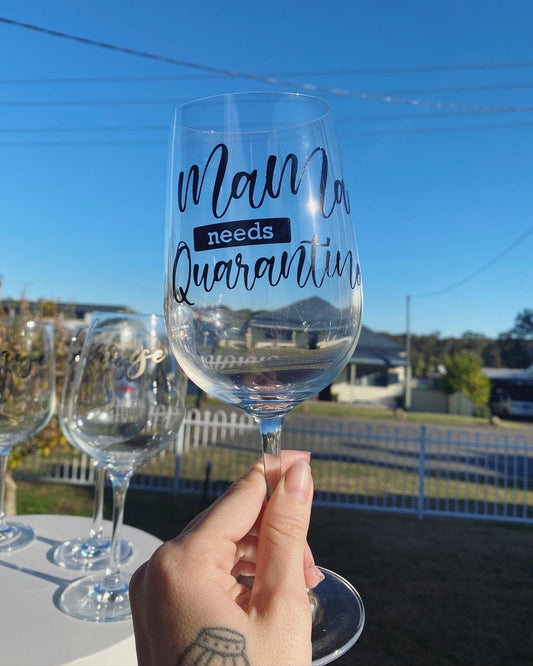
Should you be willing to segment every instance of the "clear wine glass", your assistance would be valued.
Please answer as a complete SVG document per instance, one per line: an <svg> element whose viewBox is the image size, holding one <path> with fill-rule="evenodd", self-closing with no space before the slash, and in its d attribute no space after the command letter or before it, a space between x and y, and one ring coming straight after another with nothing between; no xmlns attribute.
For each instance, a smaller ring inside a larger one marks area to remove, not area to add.
<svg viewBox="0 0 533 666"><path fill-rule="evenodd" d="M65 568L76 570L100 570L107 566L111 541L110 537L104 535L103 517L105 482L106 471L104 466L97 461L93 460L95 471L95 486L92 518L88 536L70 539L58 545L52 552L52 559L58 565ZM87 326L80 326L73 333L70 340L67 356L58 413L58 418L62 432L71 445L78 449L83 450L78 445L74 434L70 428L66 406L71 398L71 394L74 383L75 370L81 358L81 353L87 330ZM120 561L123 565L132 555L132 545L123 538L120 543Z"/></svg>
<svg viewBox="0 0 533 666"><path fill-rule="evenodd" d="M0 320L0 554L8 553L24 547L34 540L33 528L17 522L6 522L4 509L5 493L5 484L8 466L8 458L12 447L40 431L49 422L55 407L55 374L54 333L52 324L15 320L10 322L7 316L1 315Z"/></svg>
<svg viewBox="0 0 533 666"><path fill-rule="evenodd" d="M109 559L105 572L91 574L75 581L65 588L60 597L60 607L64 612L77 618L97 622L109 622L129 619L131 615L128 586L131 574L121 573L119 548L125 497L131 478L137 467L155 455L175 439L184 416L184 377L170 351L163 318L155 315L138 315L119 313L93 313L75 375L73 391L66 407L70 429L80 447L106 468L113 488L113 526Z"/></svg>
<svg viewBox="0 0 533 666"><path fill-rule="evenodd" d="M280 438L283 419L294 406L311 397L333 381L351 358L360 333L362 316L362 283L348 194L344 181L330 107L320 99L293 93L246 93L217 96L188 103L176 112L173 128L168 216L165 316L172 349L184 371L199 387L224 402L242 408L254 417L260 430L268 491L274 488L280 476ZM310 595L313 617L313 664L326 664L341 655L359 638L364 622L364 606L352 585L335 573L322 570L326 578Z"/></svg>

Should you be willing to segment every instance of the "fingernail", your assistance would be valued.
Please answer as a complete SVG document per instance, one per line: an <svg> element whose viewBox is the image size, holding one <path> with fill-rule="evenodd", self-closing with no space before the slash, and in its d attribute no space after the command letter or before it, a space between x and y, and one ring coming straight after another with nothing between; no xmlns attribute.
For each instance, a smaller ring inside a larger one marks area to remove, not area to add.
<svg viewBox="0 0 533 666"><path fill-rule="evenodd" d="M318 567L314 567L314 573L316 577L316 585L317 585L324 580L325 577Z"/></svg>
<svg viewBox="0 0 533 666"><path fill-rule="evenodd" d="M313 589L317 586L323 581L325 577L323 573L315 566L305 570L305 581L308 589Z"/></svg>
<svg viewBox="0 0 533 666"><path fill-rule="evenodd" d="M303 502L307 501L311 485L311 470L309 464L304 461L296 461L288 470L285 477L285 490L290 496L296 500Z"/></svg>

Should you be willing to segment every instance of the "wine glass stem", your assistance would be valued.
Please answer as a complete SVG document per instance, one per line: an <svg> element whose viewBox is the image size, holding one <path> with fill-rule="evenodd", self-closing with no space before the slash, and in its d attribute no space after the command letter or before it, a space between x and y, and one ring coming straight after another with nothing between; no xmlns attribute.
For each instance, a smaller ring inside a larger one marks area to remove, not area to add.
<svg viewBox="0 0 533 666"><path fill-rule="evenodd" d="M104 467L97 465L96 468L96 477L92 521L90 531L90 538L94 539L100 536L103 532L103 518L104 498L105 476L106 472Z"/></svg>
<svg viewBox="0 0 533 666"><path fill-rule="evenodd" d="M120 570L120 548L125 499L132 473L121 475L111 473L109 474L112 485L113 493L113 517L112 534L110 552L108 565L106 569L104 581L102 585L104 589L111 591L118 588L122 585Z"/></svg>
<svg viewBox="0 0 533 666"><path fill-rule="evenodd" d="M8 461L9 453L0 453L0 532L1 532L8 528L5 519L5 497L6 479L8 468Z"/></svg>
<svg viewBox="0 0 533 666"><path fill-rule="evenodd" d="M281 432L284 415L256 417L261 437L265 475L267 486L267 496L269 499L281 477Z"/></svg>

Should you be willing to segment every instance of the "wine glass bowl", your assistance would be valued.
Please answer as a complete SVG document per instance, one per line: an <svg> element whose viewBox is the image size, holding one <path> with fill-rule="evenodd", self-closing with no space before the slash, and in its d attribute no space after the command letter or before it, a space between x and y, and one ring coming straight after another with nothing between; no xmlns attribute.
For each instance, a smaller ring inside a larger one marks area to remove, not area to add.
<svg viewBox="0 0 533 666"><path fill-rule="evenodd" d="M186 373L195 383L220 399L248 410L277 409L282 412L317 393L337 376L352 355L361 327L362 296L361 279L353 226L349 217L349 201L342 176L330 110L323 101L303 95L256 93L214 97L185 105L175 116L170 196L165 311L171 342Z"/></svg>
<svg viewBox="0 0 533 666"><path fill-rule="evenodd" d="M293 93L243 93L209 98L188 103L176 112L172 134L165 293L165 315L171 347L185 373L198 387L222 401L241 408L253 416L260 430L268 492L274 488L280 474L280 438L283 419L293 407L317 394L335 379L351 358L362 327L362 282L349 197L344 181L331 110L321 99ZM313 594L316 621L313 632L314 664L328 663L355 642L363 626L364 610L359 596L349 583L326 571L326 578ZM348 620L335 619L335 597Z"/></svg>

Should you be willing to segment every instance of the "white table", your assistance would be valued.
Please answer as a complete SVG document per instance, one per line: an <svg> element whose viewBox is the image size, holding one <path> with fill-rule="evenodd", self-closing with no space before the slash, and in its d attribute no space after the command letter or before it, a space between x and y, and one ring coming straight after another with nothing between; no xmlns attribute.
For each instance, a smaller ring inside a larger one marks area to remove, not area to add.
<svg viewBox="0 0 533 666"><path fill-rule="evenodd" d="M55 546L68 539L89 535L90 518L54 515L25 515L13 517L15 521L31 525L37 537L32 544L9 555L0 555L0 666L55 666L71 664L98 666L133 666L137 664L132 622L93 623L72 618L58 609L58 598L66 584L84 574L59 567L53 563L50 556ZM133 572L149 557L162 542L154 536L133 527L124 526L122 536L133 544L133 557L121 568L126 572ZM106 520L105 533L110 534L111 524Z"/></svg>

